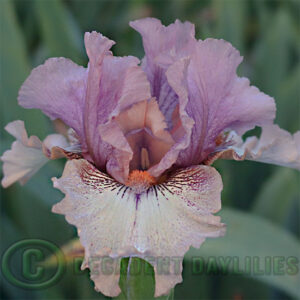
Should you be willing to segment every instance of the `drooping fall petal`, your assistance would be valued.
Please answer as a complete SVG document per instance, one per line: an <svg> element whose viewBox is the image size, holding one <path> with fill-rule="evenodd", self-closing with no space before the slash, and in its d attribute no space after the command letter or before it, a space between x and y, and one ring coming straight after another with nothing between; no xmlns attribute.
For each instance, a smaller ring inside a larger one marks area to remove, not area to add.
<svg viewBox="0 0 300 300"><path fill-rule="evenodd" d="M50 159L54 159L59 157L59 155L54 155L51 150L53 147L68 148L68 143L65 137L59 134L54 134L47 136L43 143L42 143L38 137L34 136L28 137L23 121L17 120L19 121L14 121L8 124L5 128L8 132L16 138L16 140L12 145L12 149L5 151L1 158L3 162L3 168L4 176L1 183L3 187L7 187L17 181L23 184L43 166Z"/></svg>
<svg viewBox="0 0 300 300"><path fill-rule="evenodd" d="M293 135L287 131L280 128L278 125L273 124L262 127L262 132L259 139L255 136L246 138L245 143L238 135L233 135L232 142L233 145L218 153L213 158L213 160L220 158L240 160L250 160L267 163L293 168L300 170L300 130ZM213 163L212 159L209 163Z"/></svg>
<svg viewBox="0 0 300 300"><path fill-rule="evenodd" d="M85 260L84 267L95 268L95 264L106 257L114 259L115 272L109 275L101 272L101 268L91 274L96 286L96 288L108 296L116 296L121 291L118 285L119 277L119 263L121 257L136 256L146 259L154 266L156 282L155 296L165 294L177 283L181 281L181 264L183 256L190 246L199 247L204 241L206 237L216 237L222 235L225 227L220 222L220 218L212 215L221 208L220 193L222 189L222 184L220 176L214 168L206 166L197 166L179 170L175 173L164 183L152 187L148 190L140 194L135 193L132 189L117 182L84 160L73 160L67 162L63 175L60 179L54 179L54 186L64 192L66 197L52 208L54 212L64 214L68 222L77 227L81 242L85 249ZM178 262L171 262L169 266L169 274L160 274L155 263L149 257L176 257L180 259L180 269L178 273Z"/></svg>

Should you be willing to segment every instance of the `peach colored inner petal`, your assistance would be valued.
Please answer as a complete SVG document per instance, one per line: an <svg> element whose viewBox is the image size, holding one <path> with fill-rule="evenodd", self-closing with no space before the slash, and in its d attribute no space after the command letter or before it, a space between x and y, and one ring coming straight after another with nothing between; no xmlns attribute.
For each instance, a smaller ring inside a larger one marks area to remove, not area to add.
<svg viewBox="0 0 300 300"><path fill-rule="evenodd" d="M170 133L166 130L167 126L163 115L159 109L158 105L155 99L151 99L150 101L143 101L120 113L115 119L115 120L121 129L129 144L133 152L133 158L130 163L130 170L145 170L159 163L162 158L174 144L174 141Z"/></svg>

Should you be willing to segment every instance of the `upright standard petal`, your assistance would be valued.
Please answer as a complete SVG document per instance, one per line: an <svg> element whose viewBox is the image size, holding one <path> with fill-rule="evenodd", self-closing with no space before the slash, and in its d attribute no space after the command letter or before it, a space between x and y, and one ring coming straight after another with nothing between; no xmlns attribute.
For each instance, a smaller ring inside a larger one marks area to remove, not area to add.
<svg viewBox="0 0 300 300"><path fill-rule="evenodd" d="M19 104L25 108L33 108L40 109L48 116L52 119L60 119L66 124L75 130L77 134L84 143L83 120L83 113L86 89L87 71L86 69L73 63L71 60L63 58L49 58L44 64L39 66L33 70L20 89L18 98Z"/></svg>
<svg viewBox="0 0 300 300"><path fill-rule="evenodd" d="M157 165L153 167L151 171L152 175L157 177L162 174L165 170L169 169L177 160L179 153L185 149L190 145L192 130L195 123L193 119L187 114L185 109L189 101L187 89L184 87L186 86L187 70L189 63L189 58L183 58L174 64L176 67L176 74L171 72L173 70L168 70L166 74L167 74L169 82L174 84L174 89L178 96L178 104L173 112L172 117L172 127L170 132L175 142L174 144Z"/></svg>
<svg viewBox="0 0 300 300"><path fill-rule="evenodd" d="M31 177L50 159L59 158L51 153L52 147L59 147L64 148L68 146L66 139L62 135L56 134L49 135L42 143L38 137L34 136L28 137L23 121L18 120L10 123L4 128L17 139L12 145L10 150L5 151L1 159L3 162L3 170L4 176L1 183L3 187L7 187L17 181L23 184Z"/></svg>
<svg viewBox="0 0 300 300"><path fill-rule="evenodd" d="M87 51L90 61L84 118L85 132L89 154L98 168L106 171L121 182L125 182L128 176L129 170L129 163L132 157L132 152L121 130L117 128L112 120L120 113L134 104L151 98L149 83L142 69L138 66L139 60L134 57L113 57L108 51L113 42L95 32L85 34L85 42Z"/></svg>
<svg viewBox="0 0 300 300"><path fill-rule="evenodd" d="M152 96L156 97L160 110L164 115L170 132L175 143L159 163L151 171L154 176L158 176L175 163L179 152L187 147L190 142L191 132L194 121L186 115L185 108L188 101L187 97L178 97L176 90L170 83L166 76L166 71L170 65L180 59L190 55L196 44L194 25L188 22L182 23L178 20L168 26L162 25L161 21L153 18L148 18L130 22L130 25L142 35L145 52L145 56L143 60L142 66L146 73L151 85L151 90ZM177 71L177 78L181 86L186 79L186 71L188 60L183 58L184 64ZM187 92L181 89L183 93Z"/></svg>
<svg viewBox="0 0 300 300"><path fill-rule="evenodd" d="M80 143L82 155L93 163L100 169L107 172L124 183L128 175L129 163L132 157L132 152L121 131L116 129L117 135L113 137L115 144L103 140L99 127L104 126L108 131L113 129L112 119L122 111L134 104L151 98L149 81L139 65L139 60L134 57L113 57L110 48L115 43L97 32L85 33L85 45L89 60L88 69L78 66L68 59L60 58L54 58L47 60L45 64L34 69L21 88L19 95L19 104L26 108L39 108L52 119L60 119L75 131Z"/></svg>
<svg viewBox="0 0 300 300"><path fill-rule="evenodd" d="M136 256L144 259L153 265L155 272L156 285L155 294L157 296L167 293L176 283L181 282L182 258L190 246L199 247L204 241L206 237L216 237L224 234L224 226L220 222L220 218L212 215L221 208L220 195L222 188L222 184L220 176L214 168L206 166L196 166L180 170L170 176L166 182L150 187L147 191L140 194L135 193L132 189L117 182L84 160L73 160L67 162L63 175L60 179L54 179L54 186L66 194L65 198L53 207L54 212L64 214L68 222L77 227L81 242L85 249L85 261L82 267L89 267L92 271L91 276L95 283L96 288L108 296L116 296L121 292L118 284L120 271L119 266L121 257ZM161 273L156 257L169 259L168 272ZM110 259L110 266L114 269L108 273L103 270L101 262L106 259Z"/></svg>
<svg viewBox="0 0 300 300"><path fill-rule="evenodd" d="M161 112L165 115L167 123L170 129L172 126L172 115L175 108L178 104L177 96L167 81L165 74L167 68L171 63L180 58L188 55L196 42L194 25L188 22L183 23L178 20L168 26L163 26L160 20L152 18L146 18L136 21L130 22L130 26L136 30L142 35L145 52L145 57L143 60L142 66L146 73L151 85L151 95L157 99Z"/></svg>
<svg viewBox="0 0 300 300"><path fill-rule="evenodd" d="M177 162L178 166L186 166L200 163L213 151L216 146L216 140L219 134L225 130L232 129L241 134L257 125L261 126L265 124L271 123L275 116L275 107L274 100L270 97L261 92L255 87L249 85L248 79L244 78L239 78L236 74L236 69L242 60L242 58L237 50L232 47L229 43L222 40L208 39L203 41L199 41L191 57L184 81L180 79L184 63L183 59L170 66L167 72L167 78L170 84L177 94L188 98L186 109L188 116L194 120L195 124L192 132L190 145L185 150L180 152Z"/></svg>

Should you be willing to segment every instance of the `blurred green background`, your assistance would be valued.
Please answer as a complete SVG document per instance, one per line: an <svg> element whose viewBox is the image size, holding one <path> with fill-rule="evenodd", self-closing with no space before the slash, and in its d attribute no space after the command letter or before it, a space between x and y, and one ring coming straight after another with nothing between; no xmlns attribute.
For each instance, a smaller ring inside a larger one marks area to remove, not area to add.
<svg viewBox="0 0 300 300"><path fill-rule="evenodd" d="M277 124L293 133L300 128L299 116L300 102L299 24L300 14L299 1L254 1L230 0L204 1L196 0L160 1L138 0L134 1L104 0L18 0L0 0L0 45L1 153L8 148L13 139L2 129L9 121L23 119L30 135L35 134L42 139L54 129L49 119L38 111L21 109L17 104L18 89L32 68L44 62L48 57L61 56L70 58L77 63L86 65L87 61L83 45L83 35L85 31L97 30L117 42L113 49L115 55L134 55L144 57L140 35L128 26L128 21L148 16L158 17L166 26L177 18L195 23L197 37L203 39L208 37L221 38L231 42L244 55L244 61L239 69L239 74L249 77L252 83L277 100ZM193 249L186 255L183 282L175 288L175 299L295 299L300 297L300 281L299 272L295 275L262 275L248 274L241 263L242 274L235 275L229 267L229 274L191 274L191 257L195 255L204 257L235 256L242 262L247 256L256 256L264 260L266 256L299 257L299 212L299 173L294 170L251 162L217 161L216 167L222 175L224 184L223 197L223 209L220 214L228 227L227 235L222 238L207 241L200 250ZM12 244L24 238L38 238L47 240L61 246L76 236L76 231L61 216L51 213L51 206L64 196L53 188L50 178L61 174L64 161L53 161L46 166L22 188L17 184L1 192L1 255ZM69 265L61 281L49 288L35 291L19 288L11 284L1 275L1 299L103 299L102 294L96 293L86 271L77 276ZM17 274L22 266L17 259L12 262L13 269ZM150 285L154 282L145 280L141 284ZM260 133L257 128L253 133ZM137 291L136 299L140 298Z"/></svg>

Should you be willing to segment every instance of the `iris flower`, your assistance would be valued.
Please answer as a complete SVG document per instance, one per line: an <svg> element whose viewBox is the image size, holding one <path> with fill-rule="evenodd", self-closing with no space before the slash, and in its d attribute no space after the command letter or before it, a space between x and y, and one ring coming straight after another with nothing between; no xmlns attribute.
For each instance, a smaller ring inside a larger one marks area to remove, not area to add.
<svg viewBox="0 0 300 300"><path fill-rule="evenodd" d="M42 142L35 136L28 137L23 122L19 120L8 124L6 130L17 139L2 156L4 176L1 184L6 187L17 181L24 183L51 158L68 157L62 177L53 179L54 187L65 193L65 198L52 208L55 213L64 214L67 221L77 227L81 243L85 249L83 268L92 268L93 258L111 257L115 271L108 275L100 272L90 272L96 288L107 296L119 295L120 260L124 257L138 257L150 262L154 266L156 284L155 296L166 294L176 284L181 282L182 258L191 246L198 248L209 237L218 237L224 234L225 226L215 214L221 209L222 178L211 164L217 159L223 158L239 160L248 159L300 169L300 131L293 135L273 124L276 109L274 99L250 84L247 78L237 76L236 70L242 60L238 51L227 41L214 39L196 40L193 23L177 21L165 28L158 19L146 18L129 23L142 35L145 56L141 62L133 56L115 57L110 50L114 42L96 32L85 33L84 40L89 63L86 69L65 58L51 58L33 70L20 89L18 101L21 106L28 109L39 109L52 120L59 119L69 127L68 136L57 134L50 135ZM170 260L167 272L159 273L157 264L149 258L162 257L179 258L179 273L177 260ZM242 135L256 126L262 127L261 138L252 137L242 140Z"/></svg>

